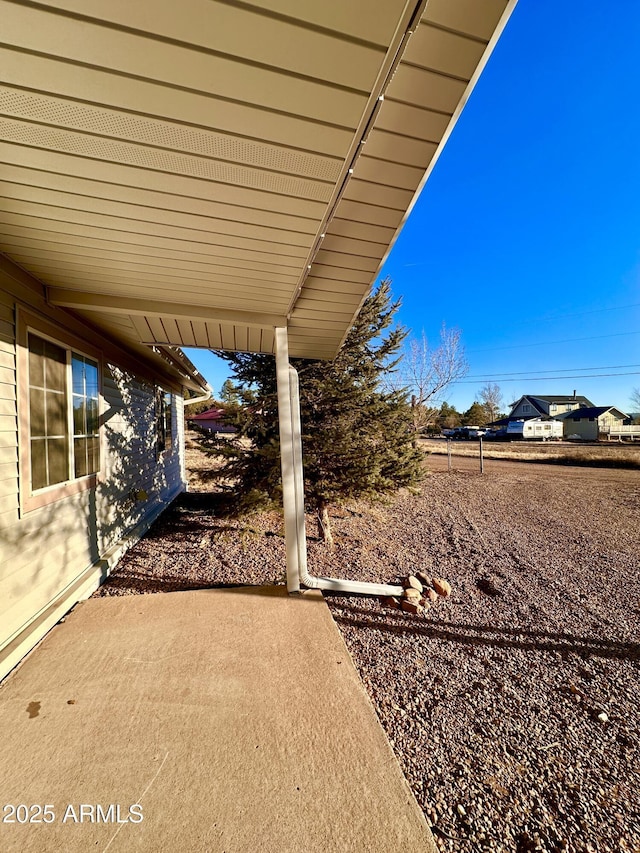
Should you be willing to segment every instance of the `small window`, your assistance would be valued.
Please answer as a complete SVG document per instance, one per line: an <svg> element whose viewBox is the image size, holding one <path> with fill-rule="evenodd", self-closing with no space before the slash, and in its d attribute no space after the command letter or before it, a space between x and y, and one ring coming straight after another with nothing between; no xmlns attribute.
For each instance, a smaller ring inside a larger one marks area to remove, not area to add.
<svg viewBox="0 0 640 853"><path fill-rule="evenodd" d="M557 410L557 405L554 403L553 402L550 406L550 412L556 412Z"/></svg>
<svg viewBox="0 0 640 853"><path fill-rule="evenodd" d="M91 360L77 353L72 353L72 376L74 472L77 478L99 471L99 402L98 365Z"/></svg>
<svg viewBox="0 0 640 853"><path fill-rule="evenodd" d="M579 423L581 419L579 418L573 417L575 418L572 418L573 421L577 423L578 421Z"/></svg>
<svg viewBox="0 0 640 853"><path fill-rule="evenodd" d="M530 412L531 408L532 407L528 404L523 404L522 407L522 412Z"/></svg>
<svg viewBox="0 0 640 853"><path fill-rule="evenodd" d="M172 411L172 394L157 387L155 400L156 422L156 446L158 455L172 448L173 436Z"/></svg>

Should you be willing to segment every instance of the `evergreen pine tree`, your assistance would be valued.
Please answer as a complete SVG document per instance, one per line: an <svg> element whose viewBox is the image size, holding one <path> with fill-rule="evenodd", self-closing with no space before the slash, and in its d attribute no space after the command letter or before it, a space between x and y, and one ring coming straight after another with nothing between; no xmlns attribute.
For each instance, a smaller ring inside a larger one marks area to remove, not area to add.
<svg viewBox="0 0 640 853"><path fill-rule="evenodd" d="M226 379L221 388L220 395L220 400L227 405L234 405L239 403L240 399L240 391L230 378Z"/></svg>
<svg viewBox="0 0 640 853"><path fill-rule="evenodd" d="M385 373L394 367L406 330L391 325L400 303L391 301L390 282L385 279L365 302L340 351L332 361L291 360L299 374L306 509L316 511L323 540L332 545L328 510L330 505L361 497L373 499L419 480L422 470L422 452L412 447L411 411L404 391L384 391L381 381ZM228 462L222 474L231 481L242 508L249 508L279 498L281 491L276 376L273 356L260 354L222 353L232 366L235 383L247 392L251 402L238 415L239 438L227 445Z"/></svg>
<svg viewBox="0 0 640 853"><path fill-rule="evenodd" d="M461 415L454 406L452 406L446 402L443 402L439 410L438 421L440 428L453 428L461 425Z"/></svg>
<svg viewBox="0 0 640 853"><path fill-rule="evenodd" d="M463 425L482 426L487 423L487 415L486 410L478 401L474 401L471 407L464 412L462 419Z"/></svg>

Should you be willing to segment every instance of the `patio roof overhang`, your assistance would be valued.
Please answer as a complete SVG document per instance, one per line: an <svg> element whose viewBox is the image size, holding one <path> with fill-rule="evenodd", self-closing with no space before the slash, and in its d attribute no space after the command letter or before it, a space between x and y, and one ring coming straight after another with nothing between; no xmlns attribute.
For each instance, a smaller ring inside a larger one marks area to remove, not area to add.
<svg viewBox="0 0 640 853"><path fill-rule="evenodd" d="M274 328L287 327L290 356L329 358L335 354L438 157L515 4L515 0L394 0L315 3L308 0L263 0L259 3L212 0L133 2L126 0L46 0L30 3L1 1L0 65L0 250L44 285L51 303L70 309L127 346L166 345L274 352Z"/></svg>

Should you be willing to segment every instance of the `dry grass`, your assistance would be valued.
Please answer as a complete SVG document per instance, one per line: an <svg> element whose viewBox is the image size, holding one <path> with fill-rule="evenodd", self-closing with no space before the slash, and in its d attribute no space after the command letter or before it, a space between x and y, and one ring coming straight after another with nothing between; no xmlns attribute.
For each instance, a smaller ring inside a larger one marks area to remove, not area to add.
<svg viewBox="0 0 640 853"><path fill-rule="evenodd" d="M483 446L484 457L488 459L496 459L582 466L622 468L635 469L640 468L640 442L629 444L611 443L591 444L524 442L500 442L484 441ZM479 441L457 442L451 442L451 455L479 458ZM436 454L447 454L447 441L442 439L422 440L421 445L426 452Z"/></svg>

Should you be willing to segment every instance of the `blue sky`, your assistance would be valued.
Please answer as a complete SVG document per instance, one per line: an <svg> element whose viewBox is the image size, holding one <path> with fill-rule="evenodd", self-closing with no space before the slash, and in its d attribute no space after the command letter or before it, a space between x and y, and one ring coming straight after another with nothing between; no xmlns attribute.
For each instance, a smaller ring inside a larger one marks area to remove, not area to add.
<svg viewBox="0 0 640 853"><path fill-rule="evenodd" d="M461 410L468 408L487 380L500 384L505 404L525 393L583 394L599 405L615 405L628 412L630 391L640 385L640 64L637 59L640 40L640 2L636 0L520 0L452 135L381 273L392 278L394 295L404 300L398 319L418 336L423 332L436 344L442 322L461 329L470 368L468 377L448 391L447 400ZM201 350L186 351L217 392L227 374L227 366Z"/></svg>

